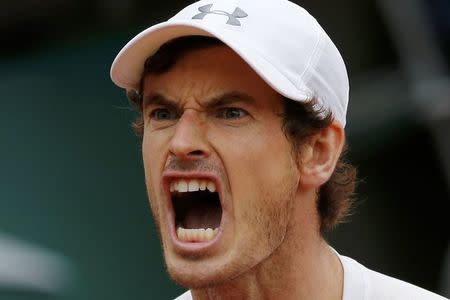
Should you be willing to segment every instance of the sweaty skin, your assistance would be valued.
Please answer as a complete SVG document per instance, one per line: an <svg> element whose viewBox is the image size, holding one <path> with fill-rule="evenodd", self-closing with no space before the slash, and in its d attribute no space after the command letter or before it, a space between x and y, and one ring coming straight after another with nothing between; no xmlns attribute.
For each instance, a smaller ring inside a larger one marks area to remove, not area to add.
<svg viewBox="0 0 450 300"><path fill-rule="evenodd" d="M279 95L269 86L233 51L225 47L212 47L187 53L166 73L146 76L144 80L144 121L143 154L146 182L152 211L160 232L161 242L168 271L172 278L180 284L191 289L194 299L342 299L343 270L338 258L322 238L319 231L319 219L316 208L316 191L330 176L341 151L344 138L342 128L335 123L308 141L298 166L290 144L282 130L282 103ZM212 244L197 249L176 240L170 205L170 196L164 182L178 176L196 177L209 176L217 181L222 199L223 212L220 233Z"/></svg>

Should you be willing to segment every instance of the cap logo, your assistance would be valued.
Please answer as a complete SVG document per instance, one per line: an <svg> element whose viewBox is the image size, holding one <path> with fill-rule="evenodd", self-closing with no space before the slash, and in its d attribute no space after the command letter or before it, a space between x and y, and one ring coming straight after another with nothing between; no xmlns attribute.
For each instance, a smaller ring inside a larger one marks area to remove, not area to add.
<svg viewBox="0 0 450 300"><path fill-rule="evenodd" d="M248 14L244 11L238 7L236 7L232 14L221 10L211 10L213 4L209 4L200 7L197 9L201 12L198 14L191 18L193 19L197 19L202 20L206 15L211 14L221 15L226 16L228 17L228 21L225 23L227 24L235 26L241 26L241 24L238 18L244 18L248 16Z"/></svg>

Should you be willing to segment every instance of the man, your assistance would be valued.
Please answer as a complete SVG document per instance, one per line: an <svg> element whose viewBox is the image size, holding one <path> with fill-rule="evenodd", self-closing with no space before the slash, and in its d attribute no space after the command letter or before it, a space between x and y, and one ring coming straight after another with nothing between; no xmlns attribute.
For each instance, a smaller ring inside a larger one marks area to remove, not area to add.
<svg viewBox="0 0 450 300"><path fill-rule="evenodd" d="M349 85L345 65L336 47L314 18L297 5L285 0L254 1L203 0L186 7L171 19L141 32L122 49L112 65L111 74L113 82L127 90L130 99L142 114L133 127L141 134L145 175L152 212L158 226L168 272L177 283L191 289L178 299L444 299L437 295L396 279L371 271L349 258L338 255L323 239L323 234L333 228L348 212L355 183L355 169L341 159L345 143L345 127Z"/></svg>

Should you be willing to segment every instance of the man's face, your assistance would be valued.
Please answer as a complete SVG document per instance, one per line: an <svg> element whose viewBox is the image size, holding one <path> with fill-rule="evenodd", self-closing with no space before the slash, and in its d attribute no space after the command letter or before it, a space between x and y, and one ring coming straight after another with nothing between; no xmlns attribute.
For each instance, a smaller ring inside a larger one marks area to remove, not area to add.
<svg viewBox="0 0 450 300"><path fill-rule="evenodd" d="M160 232L167 268L174 280L187 287L203 287L218 284L248 272L261 263L278 248L283 241L291 217L290 213L293 199L297 191L299 176L295 160L292 156L291 147L282 130L282 103L279 95L258 77L248 65L229 48L216 46L210 48L188 52L166 73L146 76L144 83L144 121L143 156L148 193L153 213Z"/></svg>

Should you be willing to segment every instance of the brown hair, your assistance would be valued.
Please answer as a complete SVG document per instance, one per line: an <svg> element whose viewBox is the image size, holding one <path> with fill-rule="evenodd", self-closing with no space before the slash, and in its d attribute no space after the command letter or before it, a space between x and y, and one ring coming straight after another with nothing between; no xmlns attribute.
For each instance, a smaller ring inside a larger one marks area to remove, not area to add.
<svg viewBox="0 0 450 300"><path fill-rule="evenodd" d="M320 229L323 234L331 230L348 216L353 202L353 196L356 185L356 168L345 161L344 156L346 152L346 146L333 173L328 181L320 187L318 194L317 207L320 217ZM140 114L132 125L135 132L138 136L142 136L143 132L142 105L142 98L140 93L143 87L143 80L147 74L160 74L168 71L181 56L186 52L225 44L215 38L202 36L187 36L172 40L162 45L158 51L146 60L143 73L141 79L139 91L127 91L127 95L130 101ZM283 120L282 129L292 146L294 153L298 153L306 139L332 124L333 118L331 112L317 109L317 102L314 98L305 103L294 101L282 96L284 109L282 116Z"/></svg>

